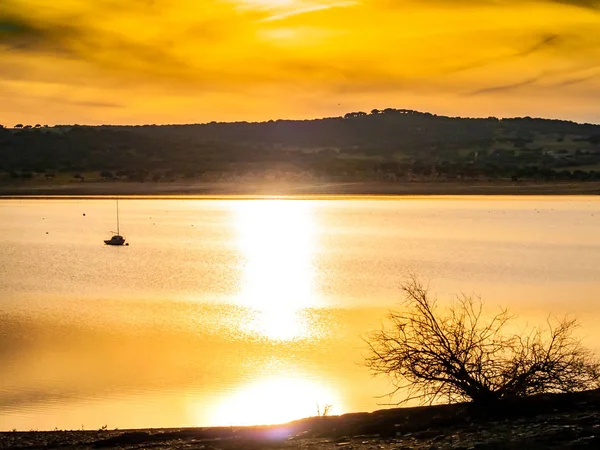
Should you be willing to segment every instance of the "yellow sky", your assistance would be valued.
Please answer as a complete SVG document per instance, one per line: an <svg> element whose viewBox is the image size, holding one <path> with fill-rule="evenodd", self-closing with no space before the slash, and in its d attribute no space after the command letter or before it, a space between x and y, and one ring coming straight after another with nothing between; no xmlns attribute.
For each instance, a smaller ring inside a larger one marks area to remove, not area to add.
<svg viewBox="0 0 600 450"><path fill-rule="evenodd" d="M339 115L351 111L390 107L416 109L441 114L473 116L541 116L600 122L600 0L585 0L119 0L0 0L0 124L9 125L16 123L184 123L281 118L307 118Z"/></svg>

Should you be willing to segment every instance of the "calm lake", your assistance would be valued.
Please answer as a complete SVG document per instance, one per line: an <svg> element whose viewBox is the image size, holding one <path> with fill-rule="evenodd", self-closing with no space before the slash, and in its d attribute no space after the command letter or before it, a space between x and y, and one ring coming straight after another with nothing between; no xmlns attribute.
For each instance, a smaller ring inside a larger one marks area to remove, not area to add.
<svg viewBox="0 0 600 450"><path fill-rule="evenodd" d="M391 387L385 378L373 378L362 364L366 349L362 337L380 325L388 309L396 307L403 298L398 287L410 272L429 284L443 306L459 292L480 294L491 313L503 305L519 316L519 326L544 322L549 314L571 314L579 317L586 343L600 352L600 197L511 197L363 198L346 199L123 199L119 201L121 231L131 246L111 247L102 244L116 227L116 201L109 199L0 200L0 430L160 427L235 425L280 422L315 414L329 404L334 414L379 409Z"/></svg>

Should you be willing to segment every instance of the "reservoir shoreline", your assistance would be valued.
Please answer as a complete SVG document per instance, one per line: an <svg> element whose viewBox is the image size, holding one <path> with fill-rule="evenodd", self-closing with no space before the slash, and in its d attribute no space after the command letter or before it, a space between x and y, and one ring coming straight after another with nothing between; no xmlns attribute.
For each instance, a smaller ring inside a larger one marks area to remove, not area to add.
<svg viewBox="0 0 600 450"><path fill-rule="evenodd" d="M317 450L334 450L342 447L355 450L432 449L523 449L535 449L598 448L597 424L600 419L600 389L585 392L561 394L547 394L501 402L492 407L482 408L468 403L380 410L370 413L354 413L337 416L311 417L279 425L236 427L169 428L109 430L104 427L98 431L86 430L24 431L0 432L0 449L17 448L136 448L190 448L220 450L239 450L261 448L299 450L310 448Z"/></svg>
<svg viewBox="0 0 600 450"><path fill-rule="evenodd" d="M465 195L600 195L600 182L556 182L552 183L518 182L411 182L404 183L380 182L285 183L273 181L248 183L230 182L181 182L163 183L119 182L76 182L60 184L41 184L27 183L0 185L0 197L22 197L69 196L78 197L122 195L137 196L175 196L179 195L224 196L230 195L255 197L262 196L321 196L394 195L398 196Z"/></svg>

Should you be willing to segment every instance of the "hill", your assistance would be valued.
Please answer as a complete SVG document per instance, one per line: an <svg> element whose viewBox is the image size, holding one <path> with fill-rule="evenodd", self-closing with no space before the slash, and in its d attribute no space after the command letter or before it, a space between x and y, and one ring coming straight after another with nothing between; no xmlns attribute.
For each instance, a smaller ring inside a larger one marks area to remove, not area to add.
<svg viewBox="0 0 600 450"><path fill-rule="evenodd" d="M600 125L582 124L567 121L526 118L501 119L493 118L480 119L448 117L408 110L386 109L351 113L338 117L301 121L281 120L258 123L215 123L190 125L106 126L61 125L50 127L18 125L14 128L0 128L0 181L10 184L25 181L92 181L105 180L170 182L180 180L222 181L258 180L335 181L351 182L358 181L519 180L540 181L571 180L582 181L600 180Z"/></svg>

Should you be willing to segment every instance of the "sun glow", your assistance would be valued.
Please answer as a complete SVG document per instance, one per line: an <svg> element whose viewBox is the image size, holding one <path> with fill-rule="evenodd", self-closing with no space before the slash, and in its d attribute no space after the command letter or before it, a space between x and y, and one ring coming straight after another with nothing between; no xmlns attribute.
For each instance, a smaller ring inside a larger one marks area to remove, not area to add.
<svg viewBox="0 0 600 450"><path fill-rule="evenodd" d="M214 426L239 425L263 425L283 423L306 417L314 416L323 411L327 405L331 405L330 414L341 414L343 410L335 393L328 388L317 384L311 380L305 378L291 377L271 377L246 386L225 399L213 416Z"/></svg>
<svg viewBox="0 0 600 450"><path fill-rule="evenodd" d="M307 325L302 316L303 310L316 304L313 288L313 277L312 256L314 249L314 227L311 203L302 201L266 200L259 202L242 202L236 205L239 245L245 261L243 271L242 286L237 302L253 311L246 326L248 330L272 339L288 340L304 336L308 333Z"/></svg>

